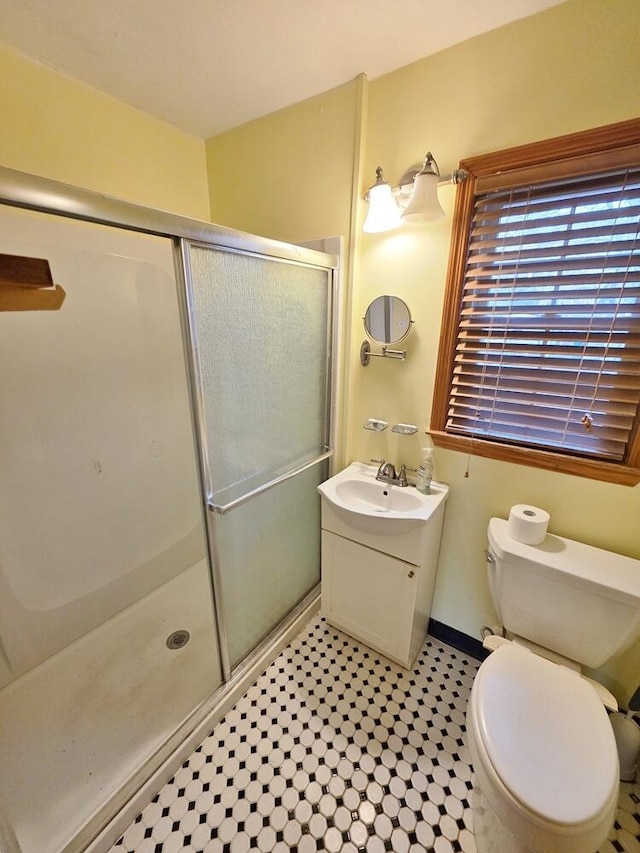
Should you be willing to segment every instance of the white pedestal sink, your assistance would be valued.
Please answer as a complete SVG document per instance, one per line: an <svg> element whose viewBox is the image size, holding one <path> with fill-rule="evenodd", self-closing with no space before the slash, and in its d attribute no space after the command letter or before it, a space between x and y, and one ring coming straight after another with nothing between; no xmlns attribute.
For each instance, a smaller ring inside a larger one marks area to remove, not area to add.
<svg viewBox="0 0 640 853"><path fill-rule="evenodd" d="M322 497L322 611L330 623L406 667L410 667L427 634L448 485L433 482L431 495L422 495L412 487L391 486L376 480L377 467L354 463L318 487Z"/></svg>

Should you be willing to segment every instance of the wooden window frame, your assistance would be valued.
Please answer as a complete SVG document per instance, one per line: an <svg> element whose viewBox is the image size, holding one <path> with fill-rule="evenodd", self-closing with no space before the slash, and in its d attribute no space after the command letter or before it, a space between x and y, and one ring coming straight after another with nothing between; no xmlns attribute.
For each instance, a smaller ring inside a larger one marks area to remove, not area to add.
<svg viewBox="0 0 640 853"><path fill-rule="evenodd" d="M549 451L451 434L445 431L453 373L461 302L468 251L470 226L476 193L481 192L483 186L509 185L510 173L528 171L533 179L547 177L552 166L554 175L567 176L583 175L633 161L640 162L640 118L462 160L459 166L470 174L467 180L457 186L457 190L447 276L430 428L429 432L436 446L493 459L545 469L633 487L640 481L640 412L636 417L626 458L623 462L600 461L555 451Z"/></svg>

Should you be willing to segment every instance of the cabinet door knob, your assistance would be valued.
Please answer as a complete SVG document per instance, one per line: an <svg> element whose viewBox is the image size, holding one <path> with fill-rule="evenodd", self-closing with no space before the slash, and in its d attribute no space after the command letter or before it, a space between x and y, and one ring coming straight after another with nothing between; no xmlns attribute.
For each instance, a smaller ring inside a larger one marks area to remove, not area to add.
<svg viewBox="0 0 640 853"><path fill-rule="evenodd" d="M415 575L415 573L412 569L408 574L408 578L412 579Z"/></svg>

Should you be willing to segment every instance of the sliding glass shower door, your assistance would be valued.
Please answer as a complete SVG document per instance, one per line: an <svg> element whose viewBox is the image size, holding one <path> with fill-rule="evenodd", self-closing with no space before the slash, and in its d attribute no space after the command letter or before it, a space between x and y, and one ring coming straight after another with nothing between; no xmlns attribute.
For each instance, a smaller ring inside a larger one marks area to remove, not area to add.
<svg viewBox="0 0 640 853"><path fill-rule="evenodd" d="M194 354L203 462L205 470L214 574L221 605L219 616L230 668L243 659L320 580L319 544L320 512L316 486L326 477L326 461L330 455L330 366L333 269L288 260L185 242L183 246L188 285L190 325Z"/></svg>
<svg viewBox="0 0 640 853"><path fill-rule="evenodd" d="M174 240L1 204L0 213L0 637L0 850L7 851L2 840L15 834L22 853L80 850L190 730L192 716L222 684L185 362L174 256ZM50 310L52 289L13 284L9 272L34 269L45 268L65 298L57 310ZM37 197L60 198L59 187Z"/></svg>

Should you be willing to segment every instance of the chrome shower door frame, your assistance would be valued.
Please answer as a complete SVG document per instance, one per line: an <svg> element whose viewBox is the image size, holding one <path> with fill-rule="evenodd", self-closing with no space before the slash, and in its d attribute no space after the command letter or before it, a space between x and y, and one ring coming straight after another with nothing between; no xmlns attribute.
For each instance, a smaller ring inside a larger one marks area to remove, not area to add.
<svg viewBox="0 0 640 853"><path fill-rule="evenodd" d="M185 346L192 356L187 359L193 410L197 427L196 445L198 449L201 479L206 500L206 528L223 677L227 681L248 666L261 646L278 631L278 625L266 636L258 648L251 651L233 667L230 660L227 624L224 612L220 556L217 548L213 515L224 515L280 484L333 457L335 445L335 402L333 395L337 384L335 350L337 346L338 306L338 261L336 257L308 249L245 234L244 245L229 246L226 240L181 239L177 259L185 286L181 294L185 333ZM325 440L323 450L315 457L235 499L222 504L216 503L213 493L212 474L206 439L205 395L203 386L193 282L188 251L192 247L223 251L325 270L330 277L326 335L327 345L325 371L326 381ZM301 606L317 593L317 587L301 602Z"/></svg>

